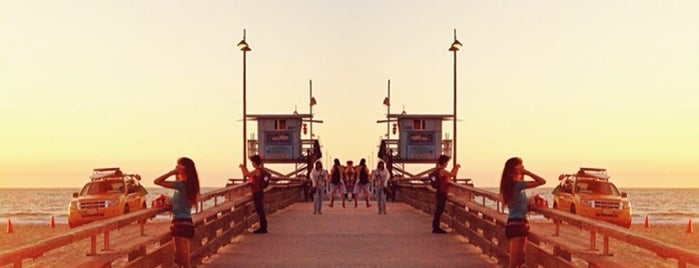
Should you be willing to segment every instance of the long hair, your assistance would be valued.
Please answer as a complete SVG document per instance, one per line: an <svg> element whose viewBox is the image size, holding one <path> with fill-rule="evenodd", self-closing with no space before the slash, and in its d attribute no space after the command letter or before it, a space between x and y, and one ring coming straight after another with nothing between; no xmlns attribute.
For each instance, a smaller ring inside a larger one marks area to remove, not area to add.
<svg viewBox="0 0 699 268"><path fill-rule="evenodd" d="M512 157L506 161L503 171L500 183L500 193L503 199L503 202L506 206L512 199L513 195L514 183L513 179L515 174L515 167L523 162L519 157Z"/></svg>
<svg viewBox="0 0 699 268"><path fill-rule="evenodd" d="M359 165L362 166L366 166L366 161L363 157L360 161Z"/></svg>
<svg viewBox="0 0 699 268"><path fill-rule="evenodd" d="M183 166L184 166L184 174L186 178L184 182L187 201L192 207L195 206L200 192L200 187L199 183L198 174L194 162L190 159L186 157L181 157L177 162Z"/></svg>
<svg viewBox="0 0 699 268"><path fill-rule="evenodd" d="M334 161L334 166L340 166L341 164L339 159L335 158Z"/></svg>

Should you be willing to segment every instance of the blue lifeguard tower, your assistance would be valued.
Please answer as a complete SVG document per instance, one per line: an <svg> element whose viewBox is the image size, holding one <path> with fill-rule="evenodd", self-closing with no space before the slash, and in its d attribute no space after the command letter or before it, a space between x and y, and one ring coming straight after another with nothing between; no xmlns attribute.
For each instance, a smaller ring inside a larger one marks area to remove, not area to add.
<svg viewBox="0 0 699 268"><path fill-rule="evenodd" d="M387 114L387 120L380 120L376 123L392 123L393 127L392 131L394 135L398 135L398 139L391 139L389 132L384 140L383 138L379 147L378 157L386 163L394 178L415 178L429 173L433 168L427 170L422 172L412 173L406 170L406 164L435 164L440 155L444 154L450 157L452 151L451 140L447 138L442 139L442 127L443 121L451 120L454 116L443 114L412 114L402 113L400 114Z"/></svg>
<svg viewBox="0 0 699 268"><path fill-rule="evenodd" d="M449 138L448 134L443 137L443 121L453 121L455 117L451 114L409 114L404 111L399 114L390 114L390 80L388 80L388 94L382 103L387 106L386 119L377 121L377 123L386 123L386 133L379 146L378 158L385 162L393 180L407 179L412 180L426 180L428 174L436 168L436 163L440 155L445 155L451 157L454 151L453 140ZM432 165L425 170L414 172L409 172L405 166L409 164L426 164ZM456 183L472 185L471 179L456 179ZM397 135L397 139L391 137Z"/></svg>

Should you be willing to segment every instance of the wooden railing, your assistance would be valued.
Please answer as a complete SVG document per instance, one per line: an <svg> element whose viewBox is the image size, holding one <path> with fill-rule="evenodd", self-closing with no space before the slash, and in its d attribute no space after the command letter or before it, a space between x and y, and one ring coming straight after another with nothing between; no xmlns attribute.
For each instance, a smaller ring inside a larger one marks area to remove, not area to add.
<svg viewBox="0 0 699 268"><path fill-rule="evenodd" d="M684 267L688 264L699 265L699 252L688 250L674 245L670 245L634 232L622 227L549 208L534 208L533 211L542 215L554 224L555 229L536 229L537 224L532 224L526 249L528 267L579 267L581 262L587 267L624 267L629 265L622 257L611 255L609 238L650 251L660 258L677 260L677 267ZM469 186L452 184L442 221L482 250L486 254L497 259L502 264L508 264L508 243L504 228L507 219L497 194ZM413 184L404 181L399 184L399 199L416 208L432 214L435 207L435 193L433 188L421 183ZM589 233L589 244L582 248L580 241L559 235L560 228L575 228L576 233L583 231ZM602 251L598 252L597 235L602 236Z"/></svg>
<svg viewBox="0 0 699 268"><path fill-rule="evenodd" d="M76 252L75 259L71 264L77 267L109 267L117 263L121 266L132 267L152 267L156 266L169 267L173 264L174 248L169 228L159 228L149 233L145 232L147 221L162 213L167 212L165 208L151 208L106 220L84 225L36 243L0 253L0 266L11 264L15 267L22 267L23 261L30 259L36 259L52 251L90 238L90 251L85 257ZM258 221L247 183L224 188L202 194L193 219L196 233L191 241L191 254L193 263L198 263L204 258L213 254L221 247L229 243L231 239ZM300 184L292 181L285 184L277 184L265 190L265 210L270 214L295 202L300 196ZM112 236L118 229L127 227L135 223L140 224L140 237L121 242L115 246L111 241L117 238ZM98 239L102 236L102 250L98 251Z"/></svg>

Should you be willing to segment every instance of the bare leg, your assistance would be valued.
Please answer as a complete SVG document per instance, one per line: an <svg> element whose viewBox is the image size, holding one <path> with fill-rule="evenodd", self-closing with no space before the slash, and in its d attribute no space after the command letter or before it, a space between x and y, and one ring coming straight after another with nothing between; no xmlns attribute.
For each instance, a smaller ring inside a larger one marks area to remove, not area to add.
<svg viewBox="0 0 699 268"><path fill-rule="evenodd" d="M365 195L366 203L367 207L370 207L369 200L369 193L365 191Z"/></svg>
<svg viewBox="0 0 699 268"><path fill-rule="evenodd" d="M509 246L509 250L510 254L509 257L509 261L508 268L520 267L523 263L524 265L525 257L524 246L526 245L527 237L515 237L510 239Z"/></svg>
<svg viewBox="0 0 699 268"><path fill-rule="evenodd" d="M189 239L181 237L173 237L173 242L175 246L175 263L180 267L188 268L191 267L190 248L190 243Z"/></svg>

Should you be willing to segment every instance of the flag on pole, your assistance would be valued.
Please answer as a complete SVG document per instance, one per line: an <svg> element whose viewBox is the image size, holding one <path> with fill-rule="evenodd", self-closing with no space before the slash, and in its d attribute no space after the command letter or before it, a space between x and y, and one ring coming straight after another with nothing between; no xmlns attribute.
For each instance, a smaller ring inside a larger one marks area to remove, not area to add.
<svg viewBox="0 0 699 268"><path fill-rule="evenodd" d="M390 102L388 97L385 97L384 101L383 99L383 105L390 106Z"/></svg>
<svg viewBox="0 0 699 268"><path fill-rule="evenodd" d="M310 102L310 106L313 106L317 104L316 99L313 97L311 97Z"/></svg>

